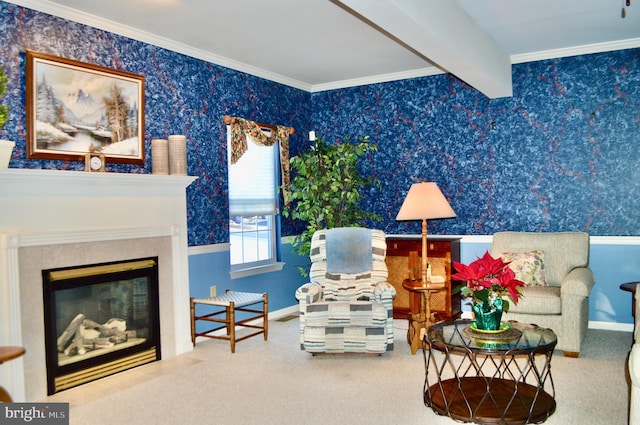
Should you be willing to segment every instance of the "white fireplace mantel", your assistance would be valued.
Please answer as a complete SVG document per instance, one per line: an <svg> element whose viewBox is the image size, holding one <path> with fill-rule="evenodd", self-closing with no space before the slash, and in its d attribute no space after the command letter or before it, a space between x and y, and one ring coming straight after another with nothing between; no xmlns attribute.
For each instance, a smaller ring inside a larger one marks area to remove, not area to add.
<svg viewBox="0 0 640 425"><path fill-rule="evenodd" d="M0 233L14 234L94 229L153 227L177 225L187 244L186 213L186 196L185 189L197 178L189 176L163 176L147 174L99 173L53 170L11 169L0 169Z"/></svg>
<svg viewBox="0 0 640 425"><path fill-rule="evenodd" d="M25 282L20 281L26 265L20 263L20 252L28 247L51 246L68 246L79 243L118 241L144 240L161 237L170 237L170 252L171 264L165 292L172 297L167 303L174 331L169 344L162 340L163 357L176 355L191 349L188 304L188 250L186 208L186 188L197 178L189 176L163 176L146 174L96 173L56 170L0 169L0 345L22 345L26 342L24 332L31 332L24 323L33 312L20 311L24 305L32 306L32 300L21 299ZM16 401L33 401L43 395L28 388L32 373L29 359L25 360L21 358L0 366L0 379ZM40 356L39 347L31 346L25 356Z"/></svg>
<svg viewBox="0 0 640 425"><path fill-rule="evenodd" d="M46 182L54 179L62 184L68 184L77 186L98 184L106 186L130 186L134 187L141 184L146 187L152 187L165 188L168 186L175 186L182 189L187 186L197 178L190 176L162 175L129 173L89 172L58 170L7 168L5 169L0 169L0 181L26 182L31 183Z"/></svg>
<svg viewBox="0 0 640 425"><path fill-rule="evenodd" d="M0 182L14 182L18 183L23 182L31 184L38 183L46 183L54 180L62 185L79 186L90 186L99 185L106 187L129 186L133 188L138 187L146 189L154 187L167 189L169 187L174 186L179 189L183 189L196 179L196 177L190 176L162 175L126 173L92 172L34 169L8 168L4 169L0 169Z"/></svg>

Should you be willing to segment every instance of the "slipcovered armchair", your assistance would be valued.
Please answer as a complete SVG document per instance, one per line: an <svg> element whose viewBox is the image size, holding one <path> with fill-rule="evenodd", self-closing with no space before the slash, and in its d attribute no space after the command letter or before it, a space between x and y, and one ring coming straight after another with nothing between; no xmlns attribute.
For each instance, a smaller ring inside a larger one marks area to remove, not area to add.
<svg viewBox="0 0 640 425"><path fill-rule="evenodd" d="M313 235L310 256L311 262L310 281L296 290L300 311L300 339L301 349L311 353L341 353L348 352L381 354L393 348L393 326L392 303L396 295L395 288L387 282L388 273L385 261L386 243L384 231L354 227L319 230Z"/></svg>
<svg viewBox="0 0 640 425"><path fill-rule="evenodd" d="M588 327L589 309L589 296L595 283L592 271L588 268L589 262L589 234L581 232L534 233L530 232L499 232L493 235L491 253L494 258L499 257L512 262L510 266L516 273L516 277L529 285L523 288L522 297L517 304L511 303L509 312L503 315L504 320L515 320L522 323L532 323L553 330L557 336L557 349L562 351L566 357L578 357Z"/></svg>

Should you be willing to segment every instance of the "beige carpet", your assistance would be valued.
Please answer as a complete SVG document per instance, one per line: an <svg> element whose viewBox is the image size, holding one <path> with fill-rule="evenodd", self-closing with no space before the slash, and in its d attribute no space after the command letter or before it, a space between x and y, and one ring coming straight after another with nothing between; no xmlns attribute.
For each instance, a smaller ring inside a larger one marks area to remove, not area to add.
<svg viewBox="0 0 640 425"><path fill-rule="evenodd" d="M71 402L70 424L77 425L153 424L157 425L220 424L226 425L243 424L350 424L425 424L436 425L457 423L448 418L438 416L423 404L424 362L421 350L413 357L406 342L406 321L396 321L396 349L382 356L313 356L298 349L298 319L286 321L271 320L269 340L265 343L260 336L237 343L235 354L231 354L228 343L211 339L200 343L193 352L142 367L51 396L46 400ZM551 364L556 393L557 411L544 423L554 425L578 424L591 425L623 425L627 423L628 393L626 358L631 345L631 333L596 330L589 330L580 359L563 358L557 351Z"/></svg>

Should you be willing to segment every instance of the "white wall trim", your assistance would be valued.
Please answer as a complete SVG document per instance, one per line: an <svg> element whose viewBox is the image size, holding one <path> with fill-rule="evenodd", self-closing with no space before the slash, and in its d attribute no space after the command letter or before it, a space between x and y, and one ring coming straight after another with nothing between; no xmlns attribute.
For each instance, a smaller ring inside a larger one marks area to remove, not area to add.
<svg viewBox="0 0 640 425"><path fill-rule="evenodd" d="M193 246L188 247L188 253L191 257L191 255L196 255L209 254L223 252L228 252L230 248L230 243L220 243L218 244L212 244Z"/></svg>
<svg viewBox="0 0 640 425"><path fill-rule="evenodd" d="M634 324L630 323L605 322L600 321L588 321L588 328L593 329L609 330L614 331L633 332L634 328Z"/></svg>
<svg viewBox="0 0 640 425"><path fill-rule="evenodd" d="M640 245L640 236L590 236L590 244L595 245ZM456 237L461 238L461 243L491 243L493 236L491 235L446 235L448 237ZM438 236L443 237L444 235L430 235L433 236Z"/></svg>
<svg viewBox="0 0 640 425"><path fill-rule="evenodd" d="M590 236L590 243L594 245L640 245L640 236ZM229 250L229 243L214 244L194 246L189 246L189 255L211 254L212 253L224 252ZM492 235L429 235L434 237L460 238L462 243L472 244L476 243L480 243L484 244L492 242ZM285 236L281 238L281 244L292 244L294 236ZM419 234L413 235L387 234L387 237L402 237L413 236L420 238Z"/></svg>
<svg viewBox="0 0 640 425"><path fill-rule="evenodd" d="M421 68L413 70L384 74L373 76L329 82L330 83L314 84L310 91L313 93L331 90L367 85L370 84L383 83L407 79L438 75L446 72L436 67L430 67L426 68Z"/></svg>
<svg viewBox="0 0 640 425"><path fill-rule="evenodd" d="M210 254L215 253L226 252L230 250L230 243L218 243L216 244L212 244L193 246L189 246L188 251L189 255L195 255ZM285 236L281 238L281 244L292 244L294 236Z"/></svg>
<svg viewBox="0 0 640 425"><path fill-rule="evenodd" d="M640 236L590 236L590 243L593 245L640 245Z"/></svg>
<svg viewBox="0 0 640 425"><path fill-rule="evenodd" d="M461 243L465 243L469 244L476 243L484 243L482 244L488 243L492 243L492 239L493 239L492 235L459 235L455 237L460 237L461 239Z"/></svg>
<svg viewBox="0 0 640 425"><path fill-rule="evenodd" d="M632 39L621 40L610 42L598 43L580 46L536 52L524 54L512 55L511 60L512 64L531 62L558 58L606 52L620 50L636 48L640 47L640 38L634 38Z"/></svg>

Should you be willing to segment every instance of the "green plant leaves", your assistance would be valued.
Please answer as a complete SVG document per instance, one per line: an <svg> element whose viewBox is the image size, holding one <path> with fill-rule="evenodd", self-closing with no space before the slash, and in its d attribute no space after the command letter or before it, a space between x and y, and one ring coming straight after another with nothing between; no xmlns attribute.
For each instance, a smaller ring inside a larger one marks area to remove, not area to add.
<svg viewBox="0 0 640 425"><path fill-rule="evenodd" d="M294 239L294 251L303 256L309 256L311 238L316 231L324 228L347 227L363 225L368 220L382 221L378 215L362 210L359 205L362 191L375 185L379 186L379 180L372 176L362 176L358 169L359 160L366 155L377 151L377 146L369 142L369 136L361 137L354 143L347 137L343 143L335 144L326 143L323 138L318 138L309 151L291 158L290 162L294 176L291 182L290 192L287 201L290 206L283 211L283 216L307 222L307 228L303 233Z"/></svg>
<svg viewBox="0 0 640 425"><path fill-rule="evenodd" d="M0 105L0 129L2 129L8 120L9 116L9 109L7 105ZM0 98L2 98L6 92L6 86L8 79L5 74L3 69L0 66Z"/></svg>

